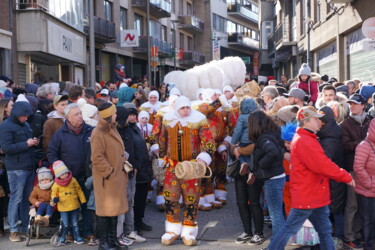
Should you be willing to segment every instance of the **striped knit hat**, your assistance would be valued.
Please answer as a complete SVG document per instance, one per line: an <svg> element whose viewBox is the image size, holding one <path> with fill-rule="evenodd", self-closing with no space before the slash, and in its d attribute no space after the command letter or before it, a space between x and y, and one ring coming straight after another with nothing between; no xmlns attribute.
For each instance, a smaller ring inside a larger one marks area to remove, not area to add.
<svg viewBox="0 0 375 250"><path fill-rule="evenodd" d="M59 160L53 163L53 168L56 178L58 178L64 174L69 172L69 170L65 164L65 163Z"/></svg>

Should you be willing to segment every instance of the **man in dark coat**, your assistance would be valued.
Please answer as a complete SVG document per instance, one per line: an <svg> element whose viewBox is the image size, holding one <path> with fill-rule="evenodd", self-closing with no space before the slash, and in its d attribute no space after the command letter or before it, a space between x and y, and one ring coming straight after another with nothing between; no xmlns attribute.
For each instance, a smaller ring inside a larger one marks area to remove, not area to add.
<svg viewBox="0 0 375 250"><path fill-rule="evenodd" d="M322 126L316 135L320 138L320 143L323 149L325 154L337 165L341 168L345 167L344 166L344 158L342 140L343 135L342 130L338 124L336 123L333 110L327 106L323 106L318 110L323 112L324 116L319 119L322 121ZM346 200L346 193L347 187L345 183L335 181L331 179L330 182L330 192L331 204L329 205L330 211L334 218L335 230L334 237L343 240L344 232L344 212Z"/></svg>
<svg viewBox="0 0 375 250"><path fill-rule="evenodd" d="M32 109L29 103L24 101L20 101L15 103L10 116L5 122L0 125L0 147L5 155L4 163L7 171L10 190L11 194L8 209L8 218L10 226L10 234L9 239L14 242L21 241L21 237L18 231L18 224L19 218L22 222L22 232L25 233L28 226L28 219L29 203L28 199L33 187L34 171L34 151L33 147L39 144L39 140L36 138L32 138L32 131L28 123L26 122L29 115L33 113Z"/></svg>
<svg viewBox="0 0 375 250"><path fill-rule="evenodd" d="M123 107L117 107L117 121L119 125L118 130L124 142L126 151L129 155L128 159L135 169L136 180L134 198L133 196L134 204L134 219L136 231L149 231L153 229L144 223L143 220L146 203L148 188L148 184L152 179L152 172L151 165L145 140L141 132L136 125L137 110L134 108L127 109ZM125 234L136 241L137 236L130 234L135 230L125 226ZM129 211L131 211L130 199L128 197ZM131 176L129 173L129 186L131 183Z"/></svg>
<svg viewBox="0 0 375 250"><path fill-rule="evenodd" d="M350 112L348 117L340 123L343 133L343 139L342 143L344 148L344 162L346 170L353 174L353 170L355 151L358 144L365 139L371 119L365 111L366 102L365 98L359 94L353 94L348 101ZM347 245L353 248L360 248L363 246L360 242L360 230L361 232L360 218L358 206L358 196L352 187L347 187L347 194L346 205L344 215L344 222L345 226L344 231L344 239Z"/></svg>
<svg viewBox="0 0 375 250"><path fill-rule="evenodd" d="M90 138L93 128L90 126L84 123L81 110L77 104L72 103L67 106L64 111L66 119L63 126L53 134L48 147L48 160L52 165L55 161L59 160L63 161L71 172L74 178L76 178L82 189L87 200L89 199L90 193L85 187L84 183L85 183L87 176L86 174L89 169L91 153ZM92 213L86 208L86 203L81 205L84 228L84 237L93 237L93 224Z"/></svg>

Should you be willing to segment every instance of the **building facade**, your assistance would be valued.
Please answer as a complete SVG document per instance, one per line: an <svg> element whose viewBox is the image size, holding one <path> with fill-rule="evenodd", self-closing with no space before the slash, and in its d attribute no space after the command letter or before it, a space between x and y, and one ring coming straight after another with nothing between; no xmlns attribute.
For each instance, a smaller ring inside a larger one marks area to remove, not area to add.
<svg viewBox="0 0 375 250"><path fill-rule="evenodd" d="M369 44L369 39L362 34L362 26L365 20L374 16L375 1L369 0L329 0L325 1L319 0L286 0L268 1L263 0L260 4L262 22L268 25L272 30L267 37L262 36L261 46L261 68L268 69L265 73L276 76L279 80L281 75L285 75L290 78L296 76L301 63L308 62L313 71L336 78L340 81L357 78L363 81L374 81L375 71L375 64L371 63L375 60L375 52Z"/></svg>
<svg viewBox="0 0 375 250"><path fill-rule="evenodd" d="M90 3L93 2L93 17L95 44L95 82L110 81L114 79L114 70L117 64L126 65L126 75L138 79L148 78L153 85L160 85L165 75L172 70L185 70L213 59L221 59L227 56L238 56L242 57L250 74L259 74L259 54L258 1L254 0L76 0L12 0L10 1L0 1L0 6L10 11L0 16L0 73L11 76L16 82L53 81L70 81L86 85L90 83L89 12ZM122 34L134 31L140 41L137 47L124 47ZM157 55L151 54L151 72L149 76L148 51L148 33L150 38L150 49L157 46ZM149 16L147 12L147 2L149 2Z"/></svg>

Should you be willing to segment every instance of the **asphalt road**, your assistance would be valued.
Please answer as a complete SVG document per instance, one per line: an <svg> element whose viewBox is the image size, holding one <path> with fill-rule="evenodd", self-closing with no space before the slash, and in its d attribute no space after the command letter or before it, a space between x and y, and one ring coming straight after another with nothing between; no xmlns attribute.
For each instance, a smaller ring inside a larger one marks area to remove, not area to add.
<svg viewBox="0 0 375 250"><path fill-rule="evenodd" d="M143 236L147 238L146 243L134 243L129 249L139 250L178 249L191 249L208 250L213 249L217 250L226 249L259 249L263 246L250 246L246 244L236 244L235 240L243 231L235 199L234 184L229 182L228 187L228 203L220 209L216 209L208 212L199 212L198 217L199 229L197 246L191 247L190 248L183 245L182 241L178 240L173 246L162 246L160 240L161 235L164 233L164 224L165 218L164 213L157 211L154 202L148 204L146 210L144 222L152 226L153 230L150 232L144 232ZM30 246L26 247L24 242L14 243L9 241L7 233L5 237L0 237L0 250L37 249L54 249L49 243L49 237L38 239L31 239ZM88 244L78 245L72 243L65 246L58 247L58 249L73 249L88 250L97 249L97 247L89 246ZM265 224L264 231L266 239L270 238L271 230L267 224ZM57 228L50 228L51 233L57 232ZM289 245L286 249L294 249L294 247ZM46 233L47 227L40 231ZM267 245L268 239L263 245Z"/></svg>

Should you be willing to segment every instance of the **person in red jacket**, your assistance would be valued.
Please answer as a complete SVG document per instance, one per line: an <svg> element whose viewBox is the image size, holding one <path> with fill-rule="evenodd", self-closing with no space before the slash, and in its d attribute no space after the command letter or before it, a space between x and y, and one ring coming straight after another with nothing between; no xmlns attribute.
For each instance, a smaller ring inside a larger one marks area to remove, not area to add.
<svg viewBox="0 0 375 250"><path fill-rule="evenodd" d="M266 249L276 250L283 249L292 235L296 234L307 218L310 220L319 235L321 248L324 249L335 249L331 234L331 224L329 218L329 209L330 199L329 178L353 186L356 184L350 174L344 170L340 168L326 156L315 134L320 129L321 125L319 118L325 115L318 112L311 105L300 109L297 114L297 119L299 126L291 144L291 157L290 186L292 201L292 208L285 224L272 239L270 243Z"/></svg>
<svg viewBox="0 0 375 250"><path fill-rule="evenodd" d="M298 88L302 89L309 97L309 101L308 105L313 106L317 100L319 91L319 87L318 89L319 84L317 81L313 81L309 78L311 78L311 70L307 63L303 63L300 69L299 70L299 74L298 78L299 78Z"/></svg>

